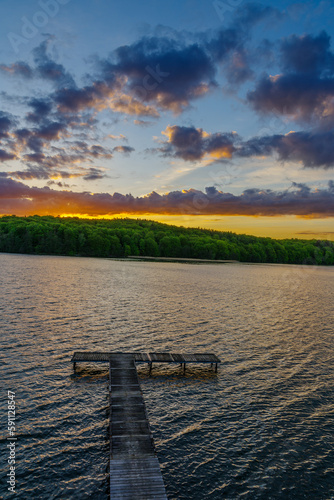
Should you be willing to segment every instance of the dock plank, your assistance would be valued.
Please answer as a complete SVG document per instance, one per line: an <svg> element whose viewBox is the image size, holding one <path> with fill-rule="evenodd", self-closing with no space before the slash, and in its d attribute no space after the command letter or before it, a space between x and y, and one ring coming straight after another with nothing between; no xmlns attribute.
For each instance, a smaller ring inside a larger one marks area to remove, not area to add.
<svg viewBox="0 0 334 500"><path fill-rule="evenodd" d="M112 361L114 365L114 370L119 369L123 371L121 359L125 356L130 357L137 363L150 363L154 362L163 363L211 363L221 363L220 359L213 353L165 353L161 352L147 353L138 352L130 353L104 352L75 352L72 357L71 362L75 363L80 362L107 362Z"/></svg>
<svg viewBox="0 0 334 500"><path fill-rule="evenodd" d="M152 499L159 500L167 500L167 497L150 427L135 365L135 356L126 354L117 358L109 357L110 399L110 500L148 500Z"/></svg>
<svg viewBox="0 0 334 500"><path fill-rule="evenodd" d="M158 460L142 393L136 368L136 363L149 363L151 374L152 363L178 363L184 366L189 363L208 363L215 364L215 371L220 360L214 353L200 353L138 352L131 353L94 351L96 352L74 352L71 360L75 369L77 362L109 362L110 435L110 500L168 500Z"/></svg>

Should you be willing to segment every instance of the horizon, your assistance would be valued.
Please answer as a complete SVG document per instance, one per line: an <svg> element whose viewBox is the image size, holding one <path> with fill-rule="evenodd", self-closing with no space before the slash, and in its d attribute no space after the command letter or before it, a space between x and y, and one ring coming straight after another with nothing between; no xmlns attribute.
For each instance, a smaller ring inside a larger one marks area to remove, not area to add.
<svg viewBox="0 0 334 500"><path fill-rule="evenodd" d="M272 236L266 232L266 234L254 234L254 232L247 232L247 227L245 231L239 230L233 230L221 228L215 228L211 225L207 227L198 225L198 219L195 215L193 219L193 224L183 225L177 218L175 222L167 221L162 221L160 217L156 219L150 217L151 214L147 214L147 217L143 216L139 217L125 214L122 217L122 214L111 217L98 216L100 217L88 216L83 216L79 214L56 215L44 214L45 215L34 214L22 216L17 216L14 214L1 214L0 218L9 217L27 218L32 217L49 217L65 219L80 219L89 221L94 220L94 221L127 220L152 222L155 223L162 224L173 227L174 226L186 229L196 229L206 231L211 231L223 233L225 232L232 233L239 235L254 236L260 238L269 238L275 240L281 240L296 239L302 241L313 240L334 241L334 234L329 233L329 237L322 238L318 235L322 233L317 233L315 238L312 232L299 232L300 236L291 237L287 236L277 237L279 236ZM323 233L327 236L328 236L328 233Z"/></svg>

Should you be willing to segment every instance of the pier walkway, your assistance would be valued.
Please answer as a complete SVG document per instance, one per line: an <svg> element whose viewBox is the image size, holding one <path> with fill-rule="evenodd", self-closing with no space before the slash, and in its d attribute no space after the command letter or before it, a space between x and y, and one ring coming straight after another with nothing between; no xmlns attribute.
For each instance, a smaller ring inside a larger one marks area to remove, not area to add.
<svg viewBox="0 0 334 500"><path fill-rule="evenodd" d="M124 353L102 352L75 352L72 359L74 370L77 362L109 362L110 427L110 500L167 500L165 488L146 411L136 368L136 363L148 362L150 374L153 362L164 363L180 363L185 371L185 363L206 363L215 364L215 372L220 361L214 354L181 354L159 353Z"/></svg>

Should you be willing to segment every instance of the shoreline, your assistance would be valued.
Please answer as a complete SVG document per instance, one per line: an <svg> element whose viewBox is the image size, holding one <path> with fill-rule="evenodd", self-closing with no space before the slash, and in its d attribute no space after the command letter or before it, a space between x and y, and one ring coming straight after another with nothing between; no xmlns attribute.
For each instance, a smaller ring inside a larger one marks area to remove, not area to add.
<svg viewBox="0 0 334 500"><path fill-rule="evenodd" d="M26 256L37 257L46 257L75 258L107 260L125 262L163 262L193 264L235 264L255 266L276 266L301 267L306 269L311 268L329 269L334 268L334 265L312 264L281 263L265 262L255 262L231 260L214 260L204 259L188 258L166 257L133 256L123 257L104 257L90 256L76 255L54 254L19 253L17 252L0 252L0 255Z"/></svg>
<svg viewBox="0 0 334 500"><path fill-rule="evenodd" d="M207 259L189 258L167 257L161 257L139 256L131 256L131 255L121 260L145 261L169 262L194 263L208 263L213 264L217 263L220 264L231 263L235 264L236 263L240 263L240 261L234 260L215 260Z"/></svg>

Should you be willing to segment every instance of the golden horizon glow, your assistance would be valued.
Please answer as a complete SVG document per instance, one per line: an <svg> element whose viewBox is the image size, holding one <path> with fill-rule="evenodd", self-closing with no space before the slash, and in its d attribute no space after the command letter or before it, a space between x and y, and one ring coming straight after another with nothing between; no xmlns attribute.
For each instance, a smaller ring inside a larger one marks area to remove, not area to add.
<svg viewBox="0 0 334 500"><path fill-rule="evenodd" d="M137 220L150 220L161 223L183 227L207 229L232 232L238 234L245 234L260 237L269 237L275 239L288 239L295 238L304 240L319 239L334 241L334 233L333 228L334 218L328 218L324 219L316 218L311 219L306 217L288 216L220 216L214 215L210 216L204 215L166 215L147 213L141 214L121 213L109 215L92 215L80 213L45 214L47 213L39 214L34 213L29 215L51 216L65 218L77 217L81 219L96 220L130 219ZM3 213L0 217L6 216Z"/></svg>

